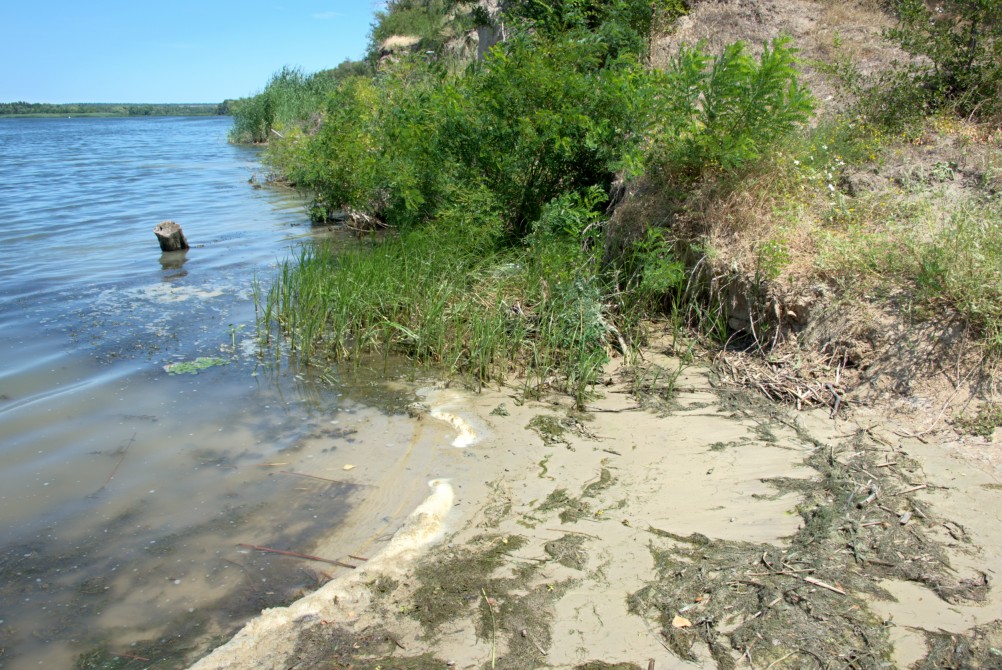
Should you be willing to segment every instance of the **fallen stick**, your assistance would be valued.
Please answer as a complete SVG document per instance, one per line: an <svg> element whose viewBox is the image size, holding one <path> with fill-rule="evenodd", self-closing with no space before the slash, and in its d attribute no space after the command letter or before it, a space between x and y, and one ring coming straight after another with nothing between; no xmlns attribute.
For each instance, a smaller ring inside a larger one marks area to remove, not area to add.
<svg viewBox="0 0 1002 670"><path fill-rule="evenodd" d="M920 490L928 488L928 484L920 484L898 492L893 495L902 495L914 492Z"/></svg>
<svg viewBox="0 0 1002 670"><path fill-rule="evenodd" d="M836 417L841 404L842 404L842 398L836 391L833 385L829 383L825 383L823 388L827 389L834 397L835 401L830 414L830 418L833 419Z"/></svg>
<svg viewBox="0 0 1002 670"><path fill-rule="evenodd" d="M112 480L124 460L125 457L128 450L135 441L136 437L135 431L132 436L121 452L120 456L113 469L99 489L89 496L91 498L95 497L102 491L103 491Z"/></svg>
<svg viewBox="0 0 1002 670"><path fill-rule="evenodd" d="M869 487L869 494L867 498L857 503L857 508L861 509L865 507L871 503L877 498L879 493L879 489L874 485Z"/></svg>
<svg viewBox="0 0 1002 670"><path fill-rule="evenodd" d="M836 586L831 585L827 583L812 577L804 577L803 581L842 595L847 595L844 590Z"/></svg>
<svg viewBox="0 0 1002 670"><path fill-rule="evenodd" d="M547 531L555 532L578 535L587 537L595 539L602 539L598 537L598 536L584 532L577 531L566 529L546 528Z"/></svg>
<svg viewBox="0 0 1002 670"><path fill-rule="evenodd" d="M289 551L254 545L243 543L238 543L238 546L263 552L289 556L298 558L326 563L347 568L354 569L357 567L340 561Z"/></svg>

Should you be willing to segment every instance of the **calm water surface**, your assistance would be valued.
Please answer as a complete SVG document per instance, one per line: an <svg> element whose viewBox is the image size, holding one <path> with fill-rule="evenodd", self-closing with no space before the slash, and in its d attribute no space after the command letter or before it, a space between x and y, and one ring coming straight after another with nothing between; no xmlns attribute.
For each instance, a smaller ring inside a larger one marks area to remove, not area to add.
<svg viewBox="0 0 1002 670"><path fill-rule="evenodd" d="M426 492L426 482L457 458L444 434L391 411L414 399L412 387L357 379L337 385L315 383L304 373L261 364L256 345L253 296L255 277L265 285L277 262L313 235L298 197L247 183L260 170L256 150L226 144L227 118L157 118L149 119L0 119L0 668L145 667L160 660L168 668L184 655L197 656L263 607L284 603L344 569L258 552L238 545L252 544L308 553L318 547L343 546L342 557L374 552ZM193 248L186 254L162 255L151 228L164 218L180 222ZM223 364L195 374L168 374L165 365L211 356Z"/></svg>

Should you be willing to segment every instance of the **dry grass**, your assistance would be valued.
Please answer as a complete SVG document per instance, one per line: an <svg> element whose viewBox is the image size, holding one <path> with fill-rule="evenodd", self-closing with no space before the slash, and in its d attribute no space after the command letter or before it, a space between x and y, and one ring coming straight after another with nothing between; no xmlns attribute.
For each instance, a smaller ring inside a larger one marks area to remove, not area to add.
<svg viewBox="0 0 1002 670"><path fill-rule="evenodd" d="M421 36L411 35L392 35L382 42L380 47L383 52L392 52L411 48L418 44L421 40Z"/></svg>

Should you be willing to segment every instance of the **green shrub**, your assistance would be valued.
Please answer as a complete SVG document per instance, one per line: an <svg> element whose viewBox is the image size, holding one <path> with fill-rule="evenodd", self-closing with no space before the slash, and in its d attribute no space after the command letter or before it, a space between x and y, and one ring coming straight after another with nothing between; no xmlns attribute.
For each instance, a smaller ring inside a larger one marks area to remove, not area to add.
<svg viewBox="0 0 1002 670"><path fill-rule="evenodd" d="M299 69L286 67L274 74L262 93L230 102L230 106L234 119L234 126L230 134L230 140L239 143L264 143L282 135L284 131L275 134L273 130L305 125L318 113L329 93L334 90L340 81L358 73L370 73L370 66L363 62L345 61L336 68L307 75Z"/></svg>
<svg viewBox="0 0 1002 670"><path fill-rule="evenodd" d="M582 192L594 186L607 189L616 171L639 161L643 125L648 122L654 90L648 76L634 59L624 58L601 68L602 47L573 40L535 42L526 36L514 39L460 76L450 76L416 58L403 59L372 79L356 78L343 81L327 99L320 128L315 135L295 134L274 142L267 159L276 170L315 192L320 215L347 207L365 210L396 226L413 225L434 216L446 193L484 189L492 193L513 238L524 238L546 203L564 193Z"/></svg>
<svg viewBox="0 0 1002 670"><path fill-rule="evenodd" d="M961 115L978 114L997 118L1002 111L1002 3L998 0L943 0L931 8L922 0L895 0L900 23L886 34L909 53L927 59L911 65L904 71L924 94L921 99L931 109L952 104Z"/></svg>
<svg viewBox="0 0 1002 670"><path fill-rule="evenodd" d="M711 57L700 47L682 47L666 71L663 85L665 92L659 136L660 145L653 156L668 170L693 180L709 169L731 170L756 159L808 119L813 111L813 102L809 93L799 85L796 64L796 50L787 38L780 38L767 45L758 60L749 54L741 41L730 44L719 56Z"/></svg>
<svg viewBox="0 0 1002 670"><path fill-rule="evenodd" d="M442 153L439 140L443 123L441 119L449 90L438 72L417 60L405 60L375 78L355 77L343 80L327 98L322 110L322 123L315 134L295 133L273 142L265 158L269 165L298 185L314 192L316 218L323 219L339 210L350 208L366 212L398 226L404 226L424 220L437 204L451 174L449 159Z"/></svg>
<svg viewBox="0 0 1002 670"><path fill-rule="evenodd" d="M607 189L616 171L638 162L644 126L649 120L653 92L648 75L634 58L623 57L602 68L605 49L596 43L568 38L554 41L515 37L456 83L454 102L445 133L447 153L465 170L464 179L486 185L496 193L507 214L506 218L515 239L523 237L538 218L544 204L564 193L581 191L595 185Z"/></svg>
<svg viewBox="0 0 1002 670"><path fill-rule="evenodd" d="M779 39L755 60L739 42L714 60L699 48L682 50L675 65L664 75L649 71L617 35L625 29L640 35L650 21L651 5L625 0L611 3L575 2L554 3L569 31L542 29L522 32L494 48L485 60L455 73L415 55L384 64L376 76L341 78L314 110L318 123L283 128L283 138L273 138L266 157L272 168L316 195L315 213L322 218L349 207L371 213L401 231L364 249L312 248L296 263L286 265L265 309L266 320L290 339L303 359L352 357L364 351L394 352L442 365L484 382L519 367L529 388L558 385L574 394L580 406L607 360L610 344L624 348L622 333L629 335L640 305L666 307L680 315L686 276L669 240L654 233L625 262L602 267L597 257L610 186L617 175L632 177L645 168L649 146L655 147L652 162L694 180L706 171L735 168L754 159L810 115L810 99L797 85L793 48ZM431 11L433 2L392 3L390 12L402 21L404 9Z"/></svg>
<svg viewBox="0 0 1002 670"><path fill-rule="evenodd" d="M551 39L563 37L573 33L588 33L594 35L607 48L609 58L613 59L625 53L640 55L646 54L652 25L657 11L670 3L659 0L653 3L648 0L554 0L550 2L541 2L537 0L515 0L508 4L506 12L510 18L523 21L527 24L524 29L546 36Z"/></svg>

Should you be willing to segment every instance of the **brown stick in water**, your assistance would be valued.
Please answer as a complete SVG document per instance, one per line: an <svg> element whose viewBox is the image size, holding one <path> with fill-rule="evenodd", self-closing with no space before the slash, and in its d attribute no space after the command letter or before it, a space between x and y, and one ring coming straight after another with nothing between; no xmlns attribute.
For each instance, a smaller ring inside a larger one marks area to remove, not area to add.
<svg viewBox="0 0 1002 670"><path fill-rule="evenodd" d="M135 441L136 437L136 433L134 432L131 438L122 450L119 458L114 467L100 488L90 495L91 498L95 497L106 488L116 474L124 459L128 450Z"/></svg>
<svg viewBox="0 0 1002 670"><path fill-rule="evenodd" d="M289 551L254 545L239 542L238 546L252 549L263 552L289 556L299 558L326 563L347 568L354 569L357 567L340 561Z"/></svg>

